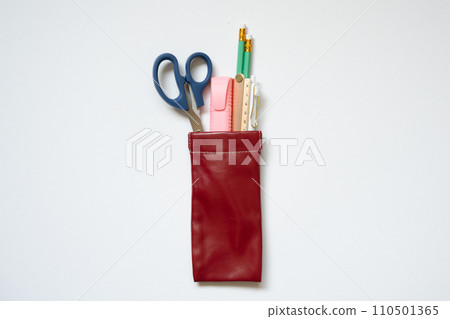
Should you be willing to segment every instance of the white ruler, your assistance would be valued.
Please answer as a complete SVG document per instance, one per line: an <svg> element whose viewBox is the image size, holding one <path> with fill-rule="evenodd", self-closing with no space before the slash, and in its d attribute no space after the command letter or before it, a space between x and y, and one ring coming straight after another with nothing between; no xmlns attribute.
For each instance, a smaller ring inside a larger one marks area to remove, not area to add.
<svg viewBox="0 0 450 319"><path fill-rule="evenodd" d="M244 81L243 102L241 117L241 129L242 131L246 131L248 130L249 114L250 107L251 93L251 84L252 82L250 78L246 78Z"/></svg>

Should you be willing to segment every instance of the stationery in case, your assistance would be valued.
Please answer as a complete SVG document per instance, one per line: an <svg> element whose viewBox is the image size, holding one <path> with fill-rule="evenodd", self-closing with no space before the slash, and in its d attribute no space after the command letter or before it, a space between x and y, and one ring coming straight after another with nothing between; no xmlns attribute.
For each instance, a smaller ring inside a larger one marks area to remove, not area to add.
<svg viewBox="0 0 450 319"><path fill-rule="evenodd" d="M244 131L248 131L248 129L249 121L248 123L249 117L250 104L251 96L251 90L252 80L246 78L244 81L243 102L242 107L241 122L241 126L240 130Z"/></svg>
<svg viewBox="0 0 450 319"><path fill-rule="evenodd" d="M242 74L237 74L233 82L233 94L232 117L232 131L241 131L242 108L243 104L244 81L245 79Z"/></svg>
<svg viewBox="0 0 450 319"><path fill-rule="evenodd" d="M232 112L233 94L233 79L229 77L211 77L211 87L210 110L210 131L231 131Z"/></svg>
<svg viewBox="0 0 450 319"><path fill-rule="evenodd" d="M189 132L189 148L191 161L192 187L191 234L193 271L194 281L249 281L260 282L262 265L262 240L260 190L260 171L259 162L262 145L261 131L240 131L238 132Z"/></svg>

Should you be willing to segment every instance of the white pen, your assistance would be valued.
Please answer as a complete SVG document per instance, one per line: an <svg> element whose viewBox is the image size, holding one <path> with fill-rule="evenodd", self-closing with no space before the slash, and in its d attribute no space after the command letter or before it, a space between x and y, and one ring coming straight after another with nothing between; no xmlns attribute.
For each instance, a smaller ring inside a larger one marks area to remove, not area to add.
<svg viewBox="0 0 450 319"><path fill-rule="evenodd" d="M252 83L251 88L251 96L249 114L248 126L248 130L256 130L257 126L258 125L256 120L257 118L259 106L259 86L256 82L256 76L252 74L251 79Z"/></svg>

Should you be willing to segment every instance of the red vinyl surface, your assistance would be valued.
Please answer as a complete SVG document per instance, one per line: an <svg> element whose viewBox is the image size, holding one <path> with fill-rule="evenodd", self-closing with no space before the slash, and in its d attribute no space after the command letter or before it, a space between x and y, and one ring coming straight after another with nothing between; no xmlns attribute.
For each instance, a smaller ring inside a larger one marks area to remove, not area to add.
<svg viewBox="0 0 450 319"><path fill-rule="evenodd" d="M191 223L192 257L194 281L261 281L262 257L262 244L259 158L262 145L261 131L241 131L239 132L193 132L189 134L189 148L191 159L192 183L192 210Z"/></svg>

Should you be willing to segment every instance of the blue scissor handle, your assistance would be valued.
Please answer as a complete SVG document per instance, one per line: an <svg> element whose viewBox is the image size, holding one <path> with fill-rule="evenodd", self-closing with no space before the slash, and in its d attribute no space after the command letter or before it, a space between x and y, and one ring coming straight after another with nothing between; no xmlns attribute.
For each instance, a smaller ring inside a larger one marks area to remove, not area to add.
<svg viewBox="0 0 450 319"><path fill-rule="evenodd" d="M164 100L170 105L176 108L181 109L188 111L188 106L185 92L184 88L184 84L186 81L185 77L181 76L179 69L178 61L175 56L169 53L165 53L158 56L155 61L153 67L153 78L155 87L160 96ZM179 90L179 94L176 98L172 99L167 96L162 89L160 85L158 74L158 70L161 63L166 60L170 61L173 65L174 72L174 76Z"/></svg>
<svg viewBox="0 0 450 319"><path fill-rule="evenodd" d="M196 52L189 56L186 62L186 79L191 86L196 103L198 107L203 106L204 104L202 92L209 82L211 77L212 71L212 63L208 55L204 53L200 52ZM200 82L194 80L191 74L191 63L195 58L199 58L204 60L207 66L207 74L204 80Z"/></svg>

